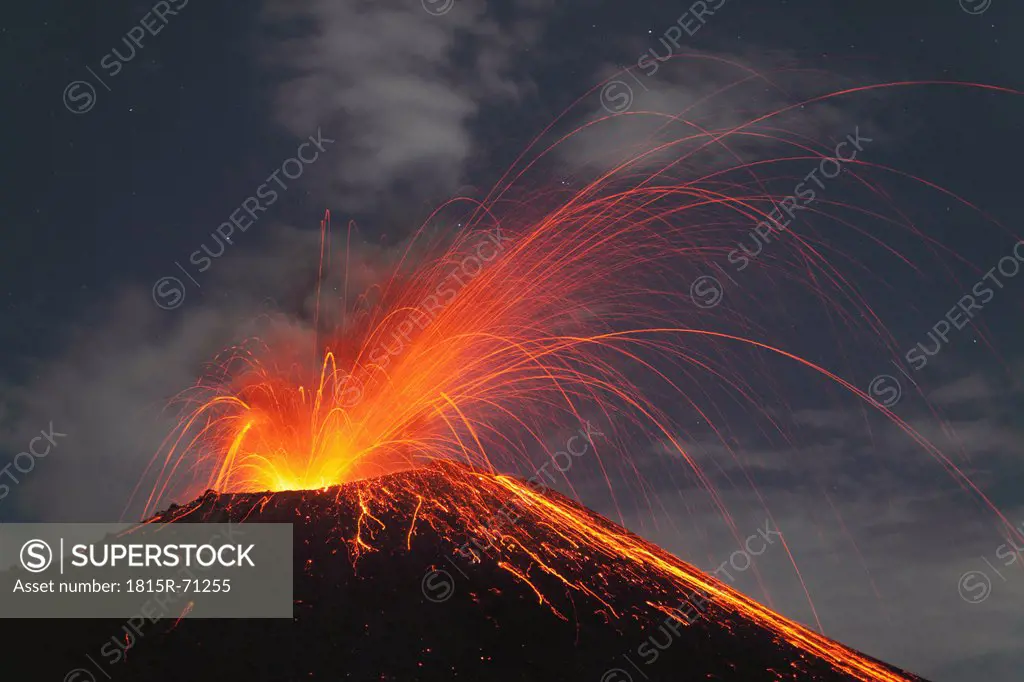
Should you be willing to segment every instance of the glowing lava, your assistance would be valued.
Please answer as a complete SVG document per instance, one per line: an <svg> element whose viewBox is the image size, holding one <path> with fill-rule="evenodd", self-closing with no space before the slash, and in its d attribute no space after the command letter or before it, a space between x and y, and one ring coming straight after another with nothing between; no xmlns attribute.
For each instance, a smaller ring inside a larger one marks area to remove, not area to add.
<svg viewBox="0 0 1024 682"><path fill-rule="evenodd" d="M322 489L347 482L359 486L358 530L348 541L354 557L375 550L372 537L395 496L403 497L410 539L419 524L441 525L441 513L457 513L472 525L494 510L482 498L515 498L561 541L553 545L533 542L526 528L505 533L500 566L549 602L538 575L604 602L611 617L624 615L600 585L584 583L563 570L598 554L618 567L615 580L639 580L651 594L647 606L664 612L680 590L708 594L726 622L733 617L756 623L794 647L862 681L909 679L778 615L588 511L553 499L496 472L531 472L552 459L551 433L598 417L610 438L596 446L590 470L598 471L618 505L617 490L653 508L658 500L631 453L656 446L680 463L717 507L738 542L737 529L709 477L683 446L685 430L673 413L683 407L725 442L723 410L707 394L706 384L722 385L779 431L777 393L758 394L728 351L787 359L792 366L829 380L896 423L960 483L999 514L950 460L888 409L836 374L777 346L757 339L758 325L731 310L729 333L706 328L713 311L694 305L690 288L708 255L722 259L753 226L767 220L780 199L754 172L764 162L717 166L700 178L684 177L694 156L709 146L729 158L731 139L757 135L791 145L793 161L820 160L829 148L814 147L803 138L753 126L802 105L792 105L733 128L710 131L694 126L613 168L578 190L542 192L514 202L509 189L537 159L505 177L485 201L477 203L451 244L432 237L426 225L417 232L394 271L362 295L345 322L325 331L317 313L310 333L234 348L216 372L182 397L193 405L154 460L158 479L147 501L147 511L181 491L181 479L193 475L188 495L208 487L227 494ZM876 337L892 340L857 287L857 280L827 258L823 240L793 231L762 261L772 277L802 281L836 324L861 323ZM467 463L476 473L452 476L448 485L390 487L380 476L412 469L437 471L440 463ZM881 222L919 234L907 217L894 208ZM322 226L321 270L329 266L329 213ZM870 164L857 160L848 175L871 191L877 188L861 174ZM742 293L764 308L764 292L753 285ZM884 240L858 225L854 231L876 244ZM816 206L860 210L832 200ZM665 126L687 122L681 117L666 117Z"/></svg>
<svg viewBox="0 0 1024 682"><path fill-rule="evenodd" d="M461 582L458 591L519 585L518 596L502 595L512 605L531 601L550 612L533 616L531 622L543 630L563 622L570 647L575 629L585 623L584 634L609 633L625 626L620 646L631 650L656 631L666 614L678 621L678 637L715 642L715 656L687 658L685 643L677 646L682 660L650 666L651 679L679 679L681 662L689 679L749 679L743 675L756 671L756 679L791 680L853 679L868 682L907 682L920 679L841 645L779 615L634 534L561 495L511 477L472 470L462 465L437 461L419 469L356 482L322 491L210 495L150 520L164 522L197 521L294 522L302 567L298 587L336 585L341 574L355 574L371 581L416 566L418 558L444 551L451 557L439 566L478 584ZM406 617L451 613L454 606L421 602L408 605ZM701 603L698 618L685 618L680 604ZM508 581L485 577L492 569L508 574ZM460 647L475 652L484 642L473 640ZM365 591L374 583L359 583L347 589ZM313 597L301 591L295 595L303 604ZM732 678L712 673L733 667ZM331 597L329 603L345 603L350 597ZM505 638L523 635L509 631ZM484 662L488 649L480 648Z"/></svg>

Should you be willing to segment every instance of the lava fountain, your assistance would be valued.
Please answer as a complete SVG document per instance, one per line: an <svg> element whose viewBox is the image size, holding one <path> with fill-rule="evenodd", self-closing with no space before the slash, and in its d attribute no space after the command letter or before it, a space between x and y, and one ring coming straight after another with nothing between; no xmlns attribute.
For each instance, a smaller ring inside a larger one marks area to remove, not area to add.
<svg viewBox="0 0 1024 682"><path fill-rule="evenodd" d="M327 329L316 314L310 337L272 343L256 340L231 350L206 379L180 396L190 407L150 465L158 480L147 500L148 511L180 491L181 479L191 476L191 495L205 488L234 494L326 489L408 470L440 471L433 464L461 462L475 473L451 479L461 492L446 498L473 499L472 486L519 497L565 536L714 594L802 649L829 660L857 679L904 679L776 615L723 585L704 582L697 572L532 491L500 472L534 470L553 455L546 436L561 425L599 420L610 436L594 445L594 461L617 506L622 488L652 506L659 503L634 456L638 431L664 446L709 496L738 541L739 534L711 478L686 449L681 425L668 406L686 406L718 433L719 414L700 399L707 381L728 386L740 402L775 421L771 404L737 367L727 349L781 358L847 392L891 420L1016 533L996 509L950 459L904 421L842 376L759 336L756 324L737 314L729 331L712 330L709 319L716 312L693 305L688 287L710 256L723 256L750 227L766 220L784 194L770 189L764 162L742 162L732 146L750 138L769 139L791 150L778 164L821 160L829 149L765 125L787 111L851 94L847 90L772 111L740 125L714 131L688 123L684 113L665 117L662 131L684 127L572 190L559 187L514 199L511 188L557 145L594 124L586 124L531 159L521 158L484 200L450 202L419 228L391 273L350 303L343 323ZM847 324L860 323L875 339L888 337L878 316L841 263L853 257L829 258L828 243L794 231L763 265L769 271L803 284L832 316ZM523 536L505 566L528 583L523 557L542 567L553 562ZM850 163L849 177L882 204L892 202L869 173L878 167L860 159ZM454 238L438 237L429 225L454 205L471 206ZM823 202L810 212L827 219L831 208L878 219L881 212L835 201ZM426 499L444 505L444 490L415 490L410 536ZM321 224L321 272L332 267L330 213ZM884 220L886 227L921 237L913 223L895 207ZM361 512L371 526L390 493L367 496ZM704 174L687 175L710 147L718 154L713 168ZM896 254L865 226L856 223L851 231ZM360 535L351 540L367 551L371 546ZM833 216L836 225L851 227L848 217Z"/></svg>

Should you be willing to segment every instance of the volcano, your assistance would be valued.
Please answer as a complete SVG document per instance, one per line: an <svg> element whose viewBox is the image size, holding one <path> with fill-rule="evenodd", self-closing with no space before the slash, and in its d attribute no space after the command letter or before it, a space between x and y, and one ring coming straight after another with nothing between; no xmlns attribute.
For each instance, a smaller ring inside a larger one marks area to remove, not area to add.
<svg viewBox="0 0 1024 682"><path fill-rule="evenodd" d="M211 491L185 506L174 506L150 519L159 522L292 522L294 530L294 618L290 620L164 619L133 632L117 621L27 621L21 650L49 649L39 666L60 666L66 682L101 680L234 680L278 682L296 680L479 681L549 681L638 682L642 681L922 680L817 634L773 612L654 545L558 493L515 478L474 470L459 463L435 462L425 467L315 491L220 494Z"/></svg>

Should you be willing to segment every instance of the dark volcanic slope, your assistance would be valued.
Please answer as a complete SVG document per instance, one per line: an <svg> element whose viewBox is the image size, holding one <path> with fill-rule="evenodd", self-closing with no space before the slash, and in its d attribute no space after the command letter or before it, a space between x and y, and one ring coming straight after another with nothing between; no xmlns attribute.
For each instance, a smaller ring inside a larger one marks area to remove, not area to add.
<svg viewBox="0 0 1024 682"><path fill-rule="evenodd" d="M755 682L773 680L919 680L790 623L663 551L556 493L536 491L518 480L473 472L459 465L439 465L326 490L269 494L207 495L186 506L166 511L154 520L185 522L294 522L295 620L165 620L143 626L141 636L126 635L121 621L31 622L17 634L22 651L48 651L37 659L40 679L61 679L73 667L92 671L66 681L113 680L269 680L415 680L640 682L644 680Z"/></svg>

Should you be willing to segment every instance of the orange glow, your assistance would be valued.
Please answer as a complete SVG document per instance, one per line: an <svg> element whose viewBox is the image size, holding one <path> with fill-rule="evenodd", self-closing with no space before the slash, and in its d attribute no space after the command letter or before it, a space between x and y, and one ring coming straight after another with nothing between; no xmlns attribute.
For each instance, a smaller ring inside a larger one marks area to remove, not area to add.
<svg viewBox="0 0 1024 682"><path fill-rule="evenodd" d="M172 495L194 494L206 488L227 492L315 489L411 468L436 459L460 460L482 469L534 471L546 446L545 431L583 422L582 410L639 426L679 456L717 503L713 485L681 445L680 428L663 408L669 401L647 399L649 383L695 412L722 437L712 415L695 398L696 375L727 385L782 431L759 394L725 362L691 346L698 338L785 357L831 380L898 423L967 489L980 494L954 464L897 417L839 376L754 336L708 330L711 313L694 305L687 287L707 266L700 258L722 258L752 226L768 219L781 197L768 191L756 173L769 162L742 163L730 147L752 135L789 146L793 159L821 160L830 150L757 125L799 107L870 90L916 84L892 83L837 92L789 105L731 128L709 131L687 121L685 111L673 116L643 112L669 129L675 125L686 132L652 138L648 148L612 167L578 189L557 188L513 201L513 187L537 162L596 123L584 124L529 160L525 151L483 202L469 202L473 210L450 244L433 235L429 220L417 230L397 267L355 303L341 300L346 322L335 329L320 330L320 289L311 338L259 341L232 349L213 380L205 380L183 396L191 406L150 465L158 480L147 498L146 511ZM788 278L808 272L807 284L837 318L865 321L867 335L888 336L874 310L816 244L795 233L776 245L764 267ZM736 159L735 165L694 178L688 165L708 147ZM647 487L628 455L608 447L597 454L602 473L614 468ZM320 279L330 262L330 213L321 223ZM860 159L847 169L855 180L871 186L860 174L873 165ZM739 85L758 75L737 64ZM187 492L179 486L188 474L195 480ZM752 286L755 307L765 297ZM807 271L809 262L821 262L820 271ZM740 326L746 321L734 310L730 314ZM902 227L919 235L908 220ZM634 377L645 372L644 387Z"/></svg>
<svg viewBox="0 0 1024 682"><path fill-rule="evenodd" d="M583 562L591 549L655 572L666 584L709 593L717 604L773 630L779 637L861 680L903 680L877 664L786 619L636 537L602 524L585 510L554 501L501 472L531 473L552 458L552 434L595 418L608 433L587 457L618 505L620 490L653 509L657 502L636 458L635 432L642 431L687 472L717 508L737 542L740 534L710 477L688 451L673 410L683 405L726 443L719 406L706 399L706 384L723 385L780 431L777 395L756 394L749 375L735 369L727 349L790 361L795 369L825 380L897 424L967 490L1013 528L950 459L906 423L840 375L757 337L758 328L731 310L729 320L745 334L708 330L712 312L693 305L688 288L702 270L694 262L713 256L722 262L738 238L769 217L781 196L768 192L755 172L768 162L742 163L695 178L683 176L699 151L711 145L728 158L731 138L768 137L792 146L792 160L818 160L830 151L755 124L772 118L768 114L734 128L710 131L694 126L605 172L582 188L550 190L513 201L511 187L535 162L519 163L471 213L451 243L442 243L423 225L395 269L356 302L340 302L350 314L336 329L322 330L318 312L308 337L252 343L233 350L210 379L184 394L190 408L153 461L157 481L147 499L148 512L174 495L195 495L206 487L231 494L320 489L358 482L361 514L351 553L371 552L393 491L377 477L458 460L478 472L443 489L407 490L415 501L405 544L414 542L416 524L440 525L442 515L453 510L483 528L481 496L512 495L578 552L533 546L524 531L505 534L500 566L548 601L536 580L538 571L599 600L608 598L600 586L579 584L559 570L565 561ZM763 258L763 267L779 279L802 279L835 321L864 326L868 335L891 340L854 280L830 260L821 242L792 233ZM329 265L330 213L322 223L321 271ZM886 220L918 236L910 221L894 210ZM764 307L771 296L753 286L742 293ZM646 113L668 126L686 124L685 117ZM850 165L849 176L874 189L861 175L869 162ZM672 605L668 598L651 606L663 611Z"/></svg>
<svg viewBox="0 0 1024 682"><path fill-rule="evenodd" d="M803 652L790 674L779 674L779 679L800 679L801 665L820 658L853 679L865 682L911 682L918 677L904 674L783 617L651 543L558 494L541 491L517 479L438 461L414 472L357 481L334 489L303 493L303 502L283 501L290 514L310 503L326 519L345 508L339 527L354 530L338 532L354 568L365 553L396 549L383 539L390 524L397 524L393 538L410 551L421 526L427 526L454 546L468 535L477 539L454 551L452 560L468 565L488 561L515 578L558 618L569 622L577 608L599 609L615 619L639 618L646 622L665 616L680 619L679 605L682 598L702 600L700 615L686 626L694 626L703 618L730 630L741 630L752 623L764 628L781 642ZM243 518L276 503L272 493L228 497L232 517ZM167 514L161 521L181 520L205 508L199 501ZM621 598L635 589L643 590L646 604ZM345 503L353 499L359 501L353 524L351 507ZM515 520L504 519L501 511L512 512Z"/></svg>

